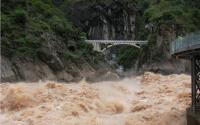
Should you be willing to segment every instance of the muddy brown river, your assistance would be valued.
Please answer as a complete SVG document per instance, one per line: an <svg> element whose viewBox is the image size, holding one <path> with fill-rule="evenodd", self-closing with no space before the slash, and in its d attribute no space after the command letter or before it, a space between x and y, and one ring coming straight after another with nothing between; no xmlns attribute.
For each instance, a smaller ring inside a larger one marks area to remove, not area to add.
<svg viewBox="0 0 200 125"><path fill-rule="evenodd" d="M14 84L4 83L0 84L0 106L1 110L0 119L0 125L186 125L186 114L185 110L190 104L190 76L182 74L179 75L175 74L163 76L163 75L148 72L143 75L126 79L119 81L109 81L90 84L83 81L79 83L62 84L50 81L34 83L18 83Z"/></svg>

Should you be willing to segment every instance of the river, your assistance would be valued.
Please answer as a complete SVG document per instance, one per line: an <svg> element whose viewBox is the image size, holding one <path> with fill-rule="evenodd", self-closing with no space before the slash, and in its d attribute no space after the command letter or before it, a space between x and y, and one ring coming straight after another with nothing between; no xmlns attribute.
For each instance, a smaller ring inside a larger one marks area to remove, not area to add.
<svg viewBox="0 0 200 125"><path fill-rule="evenodd" d="M146 72L144 75L127 78L119 81L110 81L94 83L90 84L84 81L84 80L78 83L72 83L66 84L49 81L34 83L15 83L17 84L4 83L0 84L0 95L1 93L0 101L1 105L0 124L3 125L186 125L185 110L190 104L190 76L183 74L162 75Z"/></svg>

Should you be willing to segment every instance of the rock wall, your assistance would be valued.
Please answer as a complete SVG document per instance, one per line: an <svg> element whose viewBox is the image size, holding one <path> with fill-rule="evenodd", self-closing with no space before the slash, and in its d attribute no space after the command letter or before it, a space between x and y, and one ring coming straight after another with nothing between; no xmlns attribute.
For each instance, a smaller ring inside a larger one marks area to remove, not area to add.
<svg viewBox="0 0 200 125"><path fill-rule="evenodd" d="M48 64L38 59L33 60L30 58L18 57L11 60L3 56L1 58L1 82L15 82L19 81L36 82L41 80L44 81L49 80L65 82L76 82L81 80L85 78L88 82L98 82L104 80L115 80L119 79L119 78L118 74L114 73L110 67L104 62L100 62L94 67L84 59L80 59L79 61L73 62L65 62L63 69L59 70L52 69Z"/></svg>
<svg viewBox="0 0 200 125"><path fill-rule="evenodd" d="M77 2L73 5L72 10L72 15L73 21L76 26L81 27L83 31L87 33L88 40L89 39L118 39L116 40L123 39L135 39L135 35L134 31L135 29L136 11L135 7L136 8L132 2L132 4L124 1L118 1L114 0L109 2L103 3L93 2L89 3L82 1Z"/></svg>
<svg viewBox="0 0 200 125"><path fill-rule="evenodd" d="M87 57L81 57L78 59L74 60L67 58L65 58L65 52L69 46L60 38L53 34L45 33L42 36L47 42L44 43L38 51L38 53L36 57L31 57L19 55L16 54L15 56L10 58L3 55L2 54L1 61L1 82L8 82L25 81L29 81L33 82L41 80L53 80L67 82L75 81L79 81L84 78L90 77L91 78L92 76L96 77L95 74L101 71L102 73L98 75L104 74L109 71L112 70L109 66L104 60L99 60L94 64L93 64L85 58ZM90 59L93 56L89 56Z"/></svg>

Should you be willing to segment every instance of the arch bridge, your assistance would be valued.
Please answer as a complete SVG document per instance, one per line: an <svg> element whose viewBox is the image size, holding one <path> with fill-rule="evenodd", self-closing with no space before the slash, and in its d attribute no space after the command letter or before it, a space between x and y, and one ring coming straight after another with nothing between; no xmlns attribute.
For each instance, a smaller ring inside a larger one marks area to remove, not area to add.
<svg viewBox="0 0 200 125"><path fill-rule="evenodd" d="M148 41L132 40L86 40L84 41L93 45L93 49L96 51L101 52L105 51L106 49L116 45L129 45L134 46L138 48L140 48L140 46L148 43ZM101 45L104 45L102 44L107 45L103 48L101 48Z"/></svg>

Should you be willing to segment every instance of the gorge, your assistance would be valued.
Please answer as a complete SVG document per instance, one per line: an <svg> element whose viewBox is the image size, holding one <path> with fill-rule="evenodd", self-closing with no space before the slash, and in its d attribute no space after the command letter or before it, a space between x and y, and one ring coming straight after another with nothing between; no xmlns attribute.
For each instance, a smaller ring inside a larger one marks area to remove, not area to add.
<svg viewBox="0 0 200 125"><path fill-rule="evenodd" d="M200 0L2 0L1 5L1 68L0 72L1 76L0 93L0 125L59 125L185 125L197 121L194 125L198 124L199 118L195 118L191 115L198 115L198 109L200 97L199 77L200 63L200 49L195 49L200 46L199 39L199 34L193 35L200 30ZM179 47L177 53L171 54L170 47L173 49ZM180 59L184 54L187 55L188 61ZM182 50L181 46L186 45L187 51ZM191 78L188 74L192 72L192 85ZM192 33L191 37L183 37ZM191 111L185 109L192 106ZM193 49L188 49L189 48L193 45ZM182 41L186 41L184 45ZM140 42L134 42L140 40Z"/></svg>
<svg viewBox="0 0 200 125"><path fill-rule="evenodd" d="M138 40L148 40L149 44L140 50L129 46L115 47L110 51L116 54L118 64L123 66L127 69L135 67L141 72L148 70L152 71L169 73L172 72L183 72L188 71L187 62L179 61L172 59L169 54L169 42L179 35L189 32L197 30L199 26L198 20L199 16L193 16L199 14L198 5L194 2L189 3L197 9L186 11L192 7L188 8L187 4L183 4L178 0L173 2L165 1L156 2L156 0L151 2L146 1L128 0L122 1L114 0L96 1L94 0L66 1L55 3L51 1L9 1L2 1L2 43L1 47L2 51L2 59L1 75L2 81L22 81L26 80L30 81L47 80L76 81L89 76L87 73L92 74L99 72L98 74L104 73L112 70L105 60L103 55L92 50L92 46L85 43L83 39ZM188 18L193 19L188 22L180 22L181 18ZM178 11L172 9L177 7L174 5L181 6ZM178 71L172 67L181 67L182 70ZM171 6L171 10L167 11L167 6ZM159 12L158 16L153 12ZM187 3L190 2L186 0L183 2Z"/></svg>

